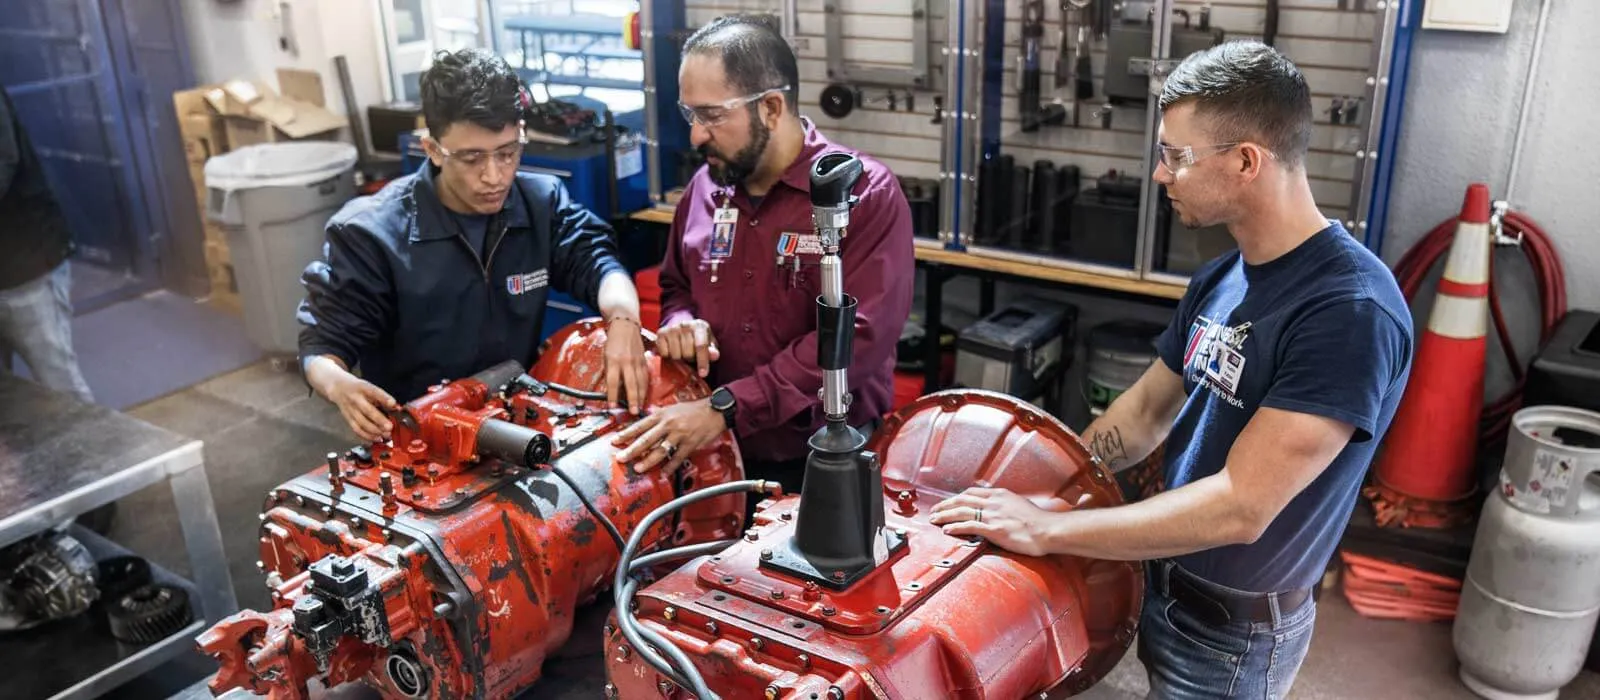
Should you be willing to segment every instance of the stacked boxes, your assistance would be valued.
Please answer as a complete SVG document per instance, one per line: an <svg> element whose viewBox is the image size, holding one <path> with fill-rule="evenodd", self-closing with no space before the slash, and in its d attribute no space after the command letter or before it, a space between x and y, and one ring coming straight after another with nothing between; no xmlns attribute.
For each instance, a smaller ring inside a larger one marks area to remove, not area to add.
<svg viewBox="0 0 1600 700"><path fill-rule="evenodd" d="M211 196L222 197L222 192L211 192L205 184L204 167L208 159L248 145L298 140L338 140L348 120L325 109L321 76L313 71L280 69L277 75L280 91L276 93L268 86L257 81L236 80L175 92L173 98L199 215L204 233L204 252L213 299L225 307L239 310L238 290L225 236L220 226L210 220Z"/></svg>

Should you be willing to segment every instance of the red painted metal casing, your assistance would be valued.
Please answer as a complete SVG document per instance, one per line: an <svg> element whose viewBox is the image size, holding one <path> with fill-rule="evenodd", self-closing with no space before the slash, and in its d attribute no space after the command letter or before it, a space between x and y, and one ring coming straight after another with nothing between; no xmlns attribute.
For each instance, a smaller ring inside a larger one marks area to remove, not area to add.
<svg viewBox="0 0 1600 700"><path fill-rule="evenodd" d="M198 638L199 646L222 664L212 691L240 688L277 698L303 698L311 677L328 686L359 681L390 697L507 698L535 683L544 661L572 633L575 607L593 599L609 582L619 558L618 548L566 485L546 469L533 471L479 454L478 430L487 421L509 421L551 437L555 464L627 537L651 510L691 489L742 479L742 461L729 433L675 469L638 474L615 459L614 433L632 420L627 414L550 389L541 395L489 386L521 373L512 371L441 384L406 406L389 444L373 445L369 462L353 453L337 460L338 480L324 466L271 491L261 518L261 561L276 607L270 612L245 611L224 620ZM530 376L540 381L590 391L603 387L603 326L585 321L552 335ZM744 495L736 494L701 502L648 535L650 545L698 543L736 536L743 527ZM706 396L709 388L681 363L663 362L652 354L649 409Z"/></svg>
<svg viewBox="0 0 1600 700"><path fill-rule="evenodd" d="M728 700L736 698L1010 698L1065 697L1093 685L1120 660L1134 636L1144 590L1142 564L1064 557L1029 557L1010 554L991 545L948 536L927 521L929 509L942 499L975 485L1008 488L1054 511L1117 505L1123 500L1113 478L1096 464L1076 436L1054 418L1011 397L990 392L959 390L925 396L891 416L867 446L882 462L887 527L906 532L909 546L850 588L838 592L782 575L762 566L763 550L779 545L794 529L798 497L764 501L747 538L717 555L696 559L637 595L639 621L687 651L713 692ZM623 700L690 697L626 649L626 639L615 631L607 637L608 693Z"/></svg>

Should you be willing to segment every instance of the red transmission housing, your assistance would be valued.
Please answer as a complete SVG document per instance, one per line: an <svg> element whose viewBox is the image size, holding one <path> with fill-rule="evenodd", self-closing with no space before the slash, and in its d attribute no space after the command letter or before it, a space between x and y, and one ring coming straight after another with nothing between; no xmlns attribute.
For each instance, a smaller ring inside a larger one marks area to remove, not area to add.
<svg viewBox="0 0 1600 700"><path fill-rule="evenodd" d="M595 399L594 387L603 386L604 327L581 321L551 336L530 374L510 362L468 379L441 383L401 409L390 441L330 456L328 465L283 484L268 494L260 526L260 559L275 609L239 612L199 636L198 646L221 663L212 692L241 688L274 698L305 698L312 677L326 687L362 682L388 697L510 697L538 680L544 659L571 636L575 607L593 599L609 580L620 556L617 546L566 484L548 469L523 466L545 462L562 470L627 538L650 510L696 488L739 480L744 467L730 433L691 457L682 468L638 474L615 459L614 433L632 420ZM743 526L744 494L734 494L701 502L647 534L651 545L701 543L737 536ZM652 356L649 409L709 395L707 386L683 365Z"/></svg>
<svg viewBox="0 0 1600 700"><path fill-rule="evenodd" d="M685 651L711 690L723 699L1006 698L1066 697L1092 686L1118 663L1134 636L1144 591L1143 564L1056 556L1035 558L1008 553L987 543L949 536L926 520L932 505L971 486L1006 487L1046 509L1060 511L1118 505L1123 499L1114 480L1060 421L1010 396L977 390L953 390L922 397L891 416L866 446L881 459L886 529L907 540L883 563L842 591L784 575L762 564L794 530L799 497L763 501L745 538L716 555L695 559L637 594L638 621ZM633 699L691 697L630 650L614 622L607 630L607 697Z"/></svg>

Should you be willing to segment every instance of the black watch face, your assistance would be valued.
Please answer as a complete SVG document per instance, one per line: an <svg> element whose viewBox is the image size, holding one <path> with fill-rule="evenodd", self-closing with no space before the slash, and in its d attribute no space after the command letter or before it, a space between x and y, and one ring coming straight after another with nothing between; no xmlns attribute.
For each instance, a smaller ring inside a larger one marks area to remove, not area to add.
<svg viewBox="0 0 1600 700"><path fill-rule="evenodd" d="M731 407L733 403L733 397L730 391L725 388L719 388L710 397L711 406L715 409L720 411L724 411Z"/></svg>

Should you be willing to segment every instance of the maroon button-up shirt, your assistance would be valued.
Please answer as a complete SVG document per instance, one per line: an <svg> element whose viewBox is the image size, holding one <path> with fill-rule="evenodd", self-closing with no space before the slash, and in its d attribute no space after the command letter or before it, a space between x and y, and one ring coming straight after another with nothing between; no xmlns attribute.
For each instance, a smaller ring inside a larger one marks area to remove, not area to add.
<svg viewBox="0 0 1600 700"><path fill-rule="evenodd" d="M726 189L713 183L704 167L688 182L676 212L660 277L663 327L695 317L709 322L721 354L709 373L712 386L727 386L737 401L736 435L747 460L782 461L806 456L808 439L825 421L819 393L823 377L817 363L816 299L821 293L819 255L802 245L779 266L779 243L785 233L815 235L809 191L809 171L814 158L826 150L857 152L831 143L806 119L804 149L757 206L741 186ZM858 299L853 350L848 376L852 400L848 420L857 427L884 415L891 406L896 346L912 302L914 281L914 246L910 209L893 173L883 163L862 155L864 171L854 190L859 199L841 248L844 292ZM738 209L731 256L721 259L713 275L711 248L714 212L722 205Z"/></svg>

